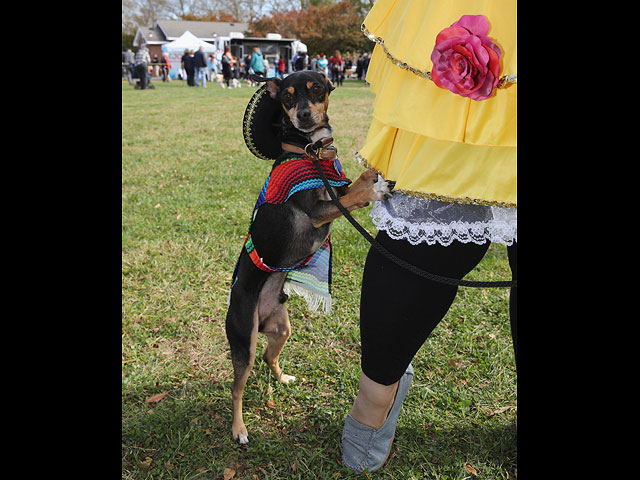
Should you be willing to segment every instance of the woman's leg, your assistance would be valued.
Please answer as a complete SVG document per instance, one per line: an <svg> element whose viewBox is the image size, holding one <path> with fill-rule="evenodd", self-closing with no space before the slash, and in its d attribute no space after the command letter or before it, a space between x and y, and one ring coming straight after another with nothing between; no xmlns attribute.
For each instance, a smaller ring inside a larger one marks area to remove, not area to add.
<svg viewBox="0 0 640 480"><path fill-rule="evenodd" d="M358 393L350 415L359 422L378 429L384 422L394 399L398 383L414 356L433 330L446 314L456 296L457 286L442 284L418 276L398 266L372 248L367 257L363 276L360 311L360 322L362 353L362 370ZM426 271L452 278L462 278L478 264L485 254L489 246L488 242L482 245L471 243L465 244L455 241L450 246L420 244L415 246L404 240L393 240L384 231L380 231L376 239L393 254Z"/></svg>

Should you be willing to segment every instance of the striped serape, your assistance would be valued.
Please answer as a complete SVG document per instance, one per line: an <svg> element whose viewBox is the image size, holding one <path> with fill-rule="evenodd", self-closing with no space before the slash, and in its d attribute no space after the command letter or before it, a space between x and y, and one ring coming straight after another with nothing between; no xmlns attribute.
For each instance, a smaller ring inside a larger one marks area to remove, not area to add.
<svg viewBox="0 0 640 480"><path fill-rule="evenodd" d="M253 210L252 217L244 247L256 267L266 272L288 272L283 291L288 294L295 293L302 296L307 302L310 310L315 311L321 306L324 312L328 314L331 310L332 244L331 246L330 234L318 250L292 267L276 267L265 265L255 247L251 238L251 226L260 206L266 203L280 204L286 202L290 196L298 192L324 186L322 181L311 159L304 157L300 157L287 160L274 167L262 188ZM345 175L337 158L333 160L320 158L320 164L331 186L340 187L352 183ZM233 278L234 283L237 275L237 263Z"/></svg>

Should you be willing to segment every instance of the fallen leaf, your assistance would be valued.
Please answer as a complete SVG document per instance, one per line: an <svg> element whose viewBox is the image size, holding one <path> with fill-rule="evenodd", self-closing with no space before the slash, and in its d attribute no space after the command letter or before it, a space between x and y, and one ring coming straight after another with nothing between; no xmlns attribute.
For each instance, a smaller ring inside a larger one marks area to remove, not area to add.
<svg viewBox="0 0 640 480"><path fill-rule="evenodd" d="M197 470L201 473L203 473L207 471L208 470L204 467L201 467Z"/></svg>
<svg viewBox="0 0 640 480"><path fill-rule="evenodd" d="M149 469L152 461L152 458L147 456L143 462L138 461L138 466L143 469Z"/></svg>
<svg viewBox="0 0 640 480"><path fill-rule="evenodd" d="M266 402L266 406L269 408L275 408L276 405L275 404L274 400L270 399Z"/></svg>
<svg viewBox="0 0 640 480"><path fill-rule="evenodd" d="M473 474L471 475L477 476L477 471L474 467L467 463L466 463L464 467L464 468L467 472Z"/></svg>
<svg viewBox="0 0 640 480"><path fill-rule="evenodd" d="M223 473L223 479L225 480L229 480L235 476L236 472L234 469L229 468L225 468L224 472Z"/></svg>
<svg viewBox="0 0 640 480"><path fill-rule="evenodd" d="M506 406L498 409L493 412L493 415L497 415L514 408L516 407L512 406Z"/></svg>
<svg viewBox="0 0 640 480"><path fill-rule="evenodd" d="M297 470L297 462L294 461L291 468L293 474L295 474Z"/></svg>
<svg viewBox="0 0 640 480"><path fill-rule="evenodd" d="M156 403L158 402L168 395L168 392L163 392L158 394L157 394L150 397L144 402L148 404L151 403Z"/></svg>
<svg viewBox="0 0 640 480"><path fill-rule="evenodd" d="M450 359L448 363L449 363L449 365L455 368L461 369L464 368L464 363L461 361L454 359Z"/></svg>
<svg viewBox="0 0 640 480"><path fill-rule="evenodd" d="M480 411L482 411L489 418L494 417L492 416L498 415L512 409L516 409L516 406L512 406L508 406L502 407L496 410L492 410L489 408L485 406L480 407Z"/></svg>

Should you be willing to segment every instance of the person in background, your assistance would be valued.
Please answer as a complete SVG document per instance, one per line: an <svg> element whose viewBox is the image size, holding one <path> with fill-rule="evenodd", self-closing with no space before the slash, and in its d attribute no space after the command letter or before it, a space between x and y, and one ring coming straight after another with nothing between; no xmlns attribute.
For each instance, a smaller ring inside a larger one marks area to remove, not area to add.
<svg viewBox="0 0 640 480"><path fill-rule="evenodd" d="M194 55L194 64L196 75L196 86L200 86L207 89L206 81L207 71L207 62L204 51L204 46L201 45L198 50Z"/></svg>
<svg viewBox="0 0 640 480"><path fill-rule="evenodd" d="M328 60L324 52L320 52L320 57L317 62L318 70L328 76Z"/></svg>
<svg viewBox="0 0 640 480"><path fill-rule="evenodd" d="M277 62L277 71L278 77L282 79L284 78L285 70L286 67L284 59L280 56Z"/></svg>
<svg viewBox="0 0 640 480"><path fill-rule="evenodd" d="M348 54L346 58L345 59L344 64L343 77L347 78L346 77L346 75L352 73L352 68L353 64L351 54Z"/></svg>
<svg viewBox="0 0 640 480"><path fill-rule="evenodd" d="M135 56L134 61L134 67L137 77L139 80L135 88L142 89L146 89L148 85L148 75L149 65L151 61L148 48L143 43L139 48Z"/></svg>
<svg viewBox="0 0 640 480"><path fill-rule="evenodd" d="M187 52L184 62L184 66L187 76L187 86L195 86L195 64L194 51L189 49Z"/></svg>
<svg viewBox="0 0 640 480"><path fill-rule="evenodd" d="M171 67L168 53L164 52L162 58L161 64L162 70L162 76L163 82L170 82L171 80L169 73Z"/></svg>
<svg viewBox="0 0 640 480"><path fill-rule="evenodd" d="M127 47L123 60L126 65L125 65L127 80L130 85L134 85L133 78L133 72L135 60L135 56L131 49Z"/></svg>
<svg viewBox="0 0 640 480"><path fill-rule="evenodd" d="M217 81L216 66L216 57L214 53L210 53L207 58L208 80L212 82L213 82Z"/></svg>
<svg viewBox="0 0 640 480"><path fill-rule="evenodd" d="M340 51L336 50L334 54L329 61L329 68L331 72L331 80L334 86L342 86L343 72L344 66Z"/></svg>
<svg viewBox="0 0 640 480"><path fill-rule="evenodd" d="M240 62L237 57L232 57L233 61L232 62L232 84L233 88L240 88L241 86L240 80L241 66Z"/></svg>
<svg viewBox="0 0 640 480"><path fill-rule="evenodd" d="M368 85L366 78L367 73L370 60L370 58L369 54L365 52L363 55L362 70L362 78L364 82Z"/></svg>
<svg viewBox="0 0 640 480"><path fill-rule="evenodd" d="M255 84L256 83L251 80L250 76L253 72L250 66L251 60L251 56L250 54L246 54L242 59L244 75L244 78L249 86L254 86Z"/></svg>
<svg viewBox="0 0 640 480"><path fill-rule="evenodd" d="M224 53L221 60L222 67L222 71L224 83L222 86L223 88L228 87L230 87L230 82L232 78L232 66L233 58L230 51L229 46L224 46Z"/></svg>
<svg viewBox="0 0 640 480"><path fill-rule="evenodd" d="M155 77L159 77L160 75L160 59L157 54L155 54L152 61L153 65L153 76Z"/></svg>
<svg viewBox="0 0 640 480"><path fill-rule="evenodd" d="M293 64L293 67L294 71L301 71L305 69L307 67L306 62L306 56L305 52L301 51L298 51L292 60Z"/></svg>
<svg viewBox="0 0 640 480"><path fill-rule="evenodd" d="M312 71L318 71L318 67L317 63L319 56L317 54L312 57L310 62L309 69Z"/></svg>
<svg viewBox="0 0 640 480"><path fill-rule="evenodd" d="M263 56L261 52L259 47L254 47L251 59L250 66L253 70L255 74L262 76L266 75L265 74L265 70Z"/></svg>
<svg viewBox="0 0 640 480"><path fill-rule="evenodd" d="M356 75L358 80L362 80L363 63L363 59L362 54L359 54L356 64Z"/></svg>

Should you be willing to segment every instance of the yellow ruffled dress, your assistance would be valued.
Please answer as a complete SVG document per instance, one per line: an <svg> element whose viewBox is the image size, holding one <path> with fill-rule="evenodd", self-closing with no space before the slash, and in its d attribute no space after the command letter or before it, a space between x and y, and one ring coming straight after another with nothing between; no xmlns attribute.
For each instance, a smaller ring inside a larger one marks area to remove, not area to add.
<svg viewBox="0 0 640 480"><path fill-rule="evenodd" d="M460 19L464 15L484 15L491 25L488 35L502 50L500 77L517 73L517 4L514 0L378 0L363 22L363 32L376 43L366 77L376 95L372 122L364 145L356 155L366 165L376 170L386 179L396 181L396 190L414 196L449 202L517 208L517 84L508 84L507 88L496 89L490 98L479 101L464 97L439 87L423 75L433 68L431 56L438 33Z"/></svg>

